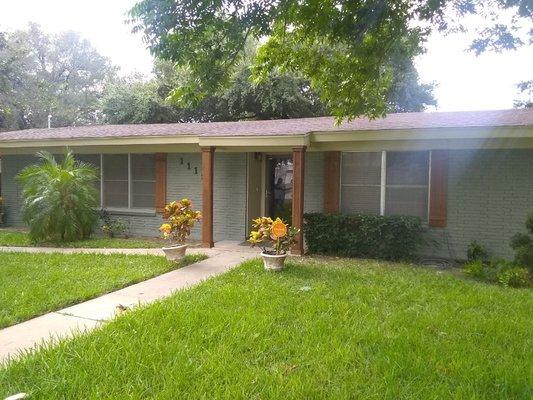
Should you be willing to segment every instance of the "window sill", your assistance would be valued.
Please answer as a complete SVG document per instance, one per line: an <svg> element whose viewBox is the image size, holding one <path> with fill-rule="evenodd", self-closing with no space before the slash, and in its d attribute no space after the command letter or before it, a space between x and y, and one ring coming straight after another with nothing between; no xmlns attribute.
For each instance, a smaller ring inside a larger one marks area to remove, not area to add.
<svg viewBox="0 0 533 400"><path fill-rule="evenodd" d="M106 208L107 211L112 215L136 216L156 216L156 210L154 209L131 209L123 208L125 209L117 208Z"/></svg>

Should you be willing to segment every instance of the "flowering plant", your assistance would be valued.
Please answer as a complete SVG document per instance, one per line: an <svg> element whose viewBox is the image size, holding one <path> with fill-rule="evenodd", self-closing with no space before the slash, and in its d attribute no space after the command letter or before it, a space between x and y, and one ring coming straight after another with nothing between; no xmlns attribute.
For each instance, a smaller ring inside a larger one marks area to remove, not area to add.
<svg viewBox="0 0 533 400"><path fill-rule="evenodd" d="M164 210L163 217L167 222L163 223L159 229L163 234L164 238L172 240L178 243L183 243L191 233L191 229L194 227L195 223L201 219L201 213L192 209L192 202L188 199L184 198L179 201L174 201L166 205Z"/></svg>
<svg viewBox="0 0 533 400"><path fill-rule="evenodd" d="M300 230L287 224L280 218L273 220L269 217L260 217L252 221L252 225L253 229L250 234L248 241L254 246L259 244L263 244L262 248L264 253L271 254L281 255L287 253L295 242L296 235L300 232ZM267 250L266 246L269 242L272 244L272 250Z"/></svg>

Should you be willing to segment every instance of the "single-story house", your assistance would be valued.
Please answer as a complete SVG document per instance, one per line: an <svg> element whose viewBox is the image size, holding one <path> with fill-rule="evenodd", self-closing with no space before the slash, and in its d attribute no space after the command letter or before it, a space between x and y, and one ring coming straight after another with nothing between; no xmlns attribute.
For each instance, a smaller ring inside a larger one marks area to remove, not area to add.
<svg viewBox="0 0 533 400"><path fill-rule="evenodd" d="M59 154L70 148L82 159L99 166L101 206L122 217L129 225L131 234L156 236L161 222L161 212L166 202L188 196L203 213L203 219L192 235L207 247L220 240L244 240L250 228L250 221L259 215L282 216L300 227L305 211L417 215L427 224L429 233L441 246L426 251L437 257L464 258L468 244L473 241L484 244L494 256L508 257L513 255L508 243L512 234L523 230L527 214L533 211L533 109L492 111L411 113L391 114L382 119L370 120L362 118L338 124L330 117L259 121L87 126L26 130L0 133L1 187L7 209L7 224L20 226L20 188L14 178L21 169L35 161L34 154L41 149ZM295 250L304 251L301 239Z"/></svg>

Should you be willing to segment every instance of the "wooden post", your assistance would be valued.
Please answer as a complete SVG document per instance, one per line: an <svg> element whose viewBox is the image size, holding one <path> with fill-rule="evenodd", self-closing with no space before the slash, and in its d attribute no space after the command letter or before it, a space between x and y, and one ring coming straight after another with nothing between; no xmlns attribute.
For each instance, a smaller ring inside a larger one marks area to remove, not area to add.
<svg viewBox="0 0 533 400"><path fill-rule="evenodd" d="M340 185L341 151L331 151L325 153L324 201L324 213L335 213L339 212Z"/></svg>
<svg viewBox="0 0 533 400"><path fill-rule="evenodd" d="M165 208L166 202L166 195L167 161L166 153L156 153L155 158L155 207L157 213L163 213Z"/></svg>
<svg viewBox="0 0 533 400"><path fill-rule="evenodd" d="M202 247L212 248L214 246L213 235L213 203L214 195L213 197L214 167L214 157L215 147L204 147L202 150L202 211Z"/></svg>
<svg viewBox="0 0 533 400"><path fill-rule="evenodd" d="M447 227L447 197L448 175L448 150L432 150L431 153L430 183L429 208L429 226L434 227Z"/></svg>
<svg viewBox="0 0 533 400"><path fill-rule="evenodd" d="M301 230L303 229L304 197L304 186L305 164L305 157L306 147L304 146L293 148L293 169L292 212L292 225ZM296 242L292 249L292 254L303 255L304 251L303 234L301 231L296 238Z"/></svg>

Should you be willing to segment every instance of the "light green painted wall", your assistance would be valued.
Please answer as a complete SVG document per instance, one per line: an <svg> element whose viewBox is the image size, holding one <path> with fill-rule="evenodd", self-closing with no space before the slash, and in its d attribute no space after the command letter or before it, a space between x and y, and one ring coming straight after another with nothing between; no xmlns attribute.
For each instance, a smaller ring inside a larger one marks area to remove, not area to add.
<svg viewBox="0 0 533 400"><path fill-rule="evenodd" d="M513 252L509 245L510 237L517 232L525 230L524 224L527 214L533 212L533 148L522 150L455 150L449 152L448 213L448 223L446 228L430 228L430 236L441 244L438 248L427 249L423 252L455 259L465 259L468 244L475 240L485 246L494 257L512 258Z"/></svg>
<svg viewBox="0 0 533 400"><path fill-rule="evenodd" d="M423 254L451 258L465 258L467 245L474 240L486 246L493 256L512 258L512 251L508 244L511 236L518 231L524 231L524 222L527 214L533 211L533 149L521 150L450 150L448 197L448 226L444 228L429 228L430 236L441 244L438 248L424 248ZM246 153L215 153L214 234L216 240L243 240L245 236L246 204ZM174 153L167 156L167 201L174 200L187 196L191 198L196 208L201 209L201 157L199 153ZM13 178L23 167L35 160L30 156L10 156L2 157L2 190L8 210L8 224L20 226L19 203L20 188ZM323 211L324 153L307 153L305 178L305 212ZM160 216L121 216L128 222L132 234L152 236L158 235L158 228L161 222ZM200 239L200 225L193 230L193 238ZM194 175L194 167L198 167L198 173ZM191 164L191 169L187 170L187 163Z"/></svg>

